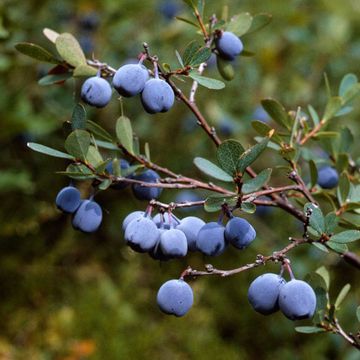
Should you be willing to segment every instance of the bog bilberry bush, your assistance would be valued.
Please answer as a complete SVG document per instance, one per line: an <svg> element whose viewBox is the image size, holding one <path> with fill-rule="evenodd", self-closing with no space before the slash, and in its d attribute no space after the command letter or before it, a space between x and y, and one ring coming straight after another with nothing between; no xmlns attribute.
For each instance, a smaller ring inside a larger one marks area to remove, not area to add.
<svg viewBox="0 0 360 360"><path fill-rule="evenodd" d="M86 78L81 88L81 97L84 103L96 107L104 107L110 102L112 90L107 78L113 78L112 84L121 96L121 104L129 97L139 94L145 112L152 114L170 111L176 99L190 110L195 121L215 146L214 161L197 156L193 163L210 181L182 175L151 161L149 144L141 151L130 120L121 105L121 115L115 122L115 136L87 117L85 109L81 104L75 104L71 121L71 131L65 139L63 152L34 142L27 145L33 150L51 156L67 159L69 163L63 174L76 181L87 181L94 187L90 199L82 201L74 188L60 190L55 202L60 210L71 213L74 228L86 232L96 232L102 221L102 209L92 198L99 191L131 184L135 197L148 202L146 209L131 211L122 224L126 244L136 252L146 253L154 259L162 261L187 255L188 250L211 256L221 255L229 243L240 249L251 247L256 235L255 229L243 216L256 212L256 206L277 207L302 222L301 236L289 234L289 239L279 239L270 255L258 254L254 261L230 270L220 270L207 263L203 271L193 269L189 266L176 279L165 282L158 291L157 302L163 313L184 316L193 305L193 291L186 281L203 276L228 277L273 262L281 265L280 275L267 273L255 279L249 287L248 298L252 307L261 314L270 314L280 310L287 318L294 320L314 318L312 326L296 327L297 331L306 333L327 332L339 334L351 345L360 349L359 337L346 332L340 325L338 317L340 305L349 289L347 284L333 303L329 296L329 273L321 266L304 281L295 279L288 256L294 248L312 246L325 253L331 252L356 269L360 268L360 257L348 248L353 242L360 239L359 225L346 217L360 212L360 177L358 163L353 160L351 154L354 137L348 127L333 127L331 132L325 131L331 121L351 111L360 92L360 84L355 74L344 75L336 94L329 94L324 109L315 110L313 106L287 108L273 98L264 98L251 125L258 135L251 146L245 146L235 139L220 139L213 125L209 123L197 102L202 86L214 90L220 90L226 86L222 81L204 76L207 63L216 56L220 76L228 82L236 77L232 62L238 56L252 54L244 48L241 39L246 33L248 40L253 32L259 30L259 23L265 25L271 20L267 14L251 15L245 11L220 22L215 14L206 19L195 1L183 0L194 16L195 37L182 52L177 51L178 66L170 66L167 61L152 53L149 44L144 43L142 52L138 55L139 63L124 65L118 70L99 60L86 58L77 40L69 33L60 34L51 29L44 29L44 34L55 46L57 55L29 42L16 44L17 50L38 60L56 64L56 73L40 80L40 84L59 84L71 77ZM159 201L163 189L200 189L207 192L205 198L167 203ZM197 217L190 216L180 220L173 213L180 209L189 209L203 205L205 212L218 213L218 221L206 222ZM276 183L281 185L274 185L271 168L253 169L252 164L267 151L278 169L287 167ZM315 140L318 148L324 148L321 157L307 158L305 150ZM178 79L191 82L189 97L186 88ZM109 152L115 150L122 153L120 162ZM282 276L286 270L292 278L286 283ZM319 167L326 153L328 167ZM154 209L160 212L152 219L151 214ZM338 138L329 145L328 139L334 136ZM202 42L198 41L198 32L202 34Z"/></svg>

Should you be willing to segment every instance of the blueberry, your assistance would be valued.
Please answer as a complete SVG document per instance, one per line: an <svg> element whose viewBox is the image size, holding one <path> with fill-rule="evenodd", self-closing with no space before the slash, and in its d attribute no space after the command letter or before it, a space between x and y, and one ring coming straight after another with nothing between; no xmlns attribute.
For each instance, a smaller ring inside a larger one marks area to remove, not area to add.
<svg viewBox="0 0 360 360"><path fill-rule="evenodd" d="M157 294L157 303L161 311L167 314L174 315L178 317L184 316L190 309L193 304L193 292L191 288L185 281L180 279L181 280L170 280L164 283L160 288Z"/></svg>
<svg viewBox="0 0 360 360"><path fill-rule="evenodd" d="M196 248L200 251L206 255L213 256L217 256L223 253L226 247L226 244L224 234L225 229L224 226L215 222L211 222L204 225L200 230L197 237L196 242Z"/></svg>
<svg viewBox="0 0 360 360"><path fill-rule="evenodd" d="M170 225L174 227L178 225L180 222L180 220L173 214L170 216L168 212L166 212L162 215L162 217L160 213L154 216L153 220L157 226L158 227L160 228L163 222L164 225Z"/></svg>
<svg viewBox="0 0 360 360"><path fill-rule="evenodd" d="M310 318L313 316L316 308L316 296L314 291L310 285L303 281L299 280L291 280L280 288L279 299L279 305L280 309L286 317L292 320L298 320Z"/></svg>
<svg viewBox="0 0 360 360"><path fill-rule="evenodd" d="M83 84L81 90L81 97L84 102L92 106L96 107L101 108L105 106L110 102L112 94L112 90L110 84L104 79L100 77L95 76L87 79Z"/></svg>
<svg viewBox="0 0 360 360"><path fill-rule="evenodd" d="M79 190L72 186L68 186L60 190L56 197L56 206L62 211L68 213L73 213L77 210L80 205L81 200L80 198L80 194Z"/></svg>
<svg viewBox="0 0 360 360"><path fill-rule="evenodd" d="M113 79L113 85L115 89L119 92L119 94L125 97L131 97L136 95L140 93L144 88L145 84L149 78L149 74L147 69L145 66L138 64L127 64L120 67L116 72Z"/></svg>
<svg viewBox="0 0 360 360"><path fill-rule="evenodd" d="M124 237L127 244L134 250L138 252L147 252L153 249L157 243L159 239L160 233L154 222L149 218L143 216L134 219L126 226L125 233Z"/></svg>
<svg viewBox="0 0 360 360"><path fill-rule="evenodd" d="M102 221L102 210L99 204L94 201L90 200L82 200L79 207L75 213L72 220L72 224L74 228L83 232L89 233L94 232L98 229Z"/></svg>
<svg viewBox="0 0 360 360"><path fill-rule="evenodd" d="M231 61L235 59L242 51L243 49L243 45L241 41L234 33L230 32L223 32L222 34L217 37L215 41L216 47L220 55L223 59Z"/></svg>
<svg viewBox="0 0 360 360"><path fill-rule="evenodd" d="M201 219L197 217L191 216L190 216L181 220L180 224L176 227L178 229L182 231L185 235L187 240L188 248L191 251L195 251L197 250L196 243L200 229L205 225L205 222Z"/></svg>
<svg viewBox="0 0 360 360"><path fill-rule="evenodd" d="M322 166L318 171L318 181L319 186L325 189L330 189L335 187L338 185L339 177L337 170L329 166Z"/></svg>
<svg viewBox="0 0 360 360"><path fill-rule="evenodd" d="M162 188L156 187L146 187L142 186L139 184L133 184L132 187L133 192L136 197L140 200L148 200L157 199L160 195L162 191ZM156 183L159 178L160 180L160 176L154 171L150 169L149 169L144 172L138 175L133 175L133 179L145 182L152 183Z"/></svg>
<svg viewBox="0 0 360 360"><path fill-rule="evenodd" d="M181 7L178 1L170 0L165 0L164 2L163 0L159 6L159 10L162 15L168 20L170 20L174 18L178 13L181 9Z"/></svg>
<svg viewBox="0 0 360 360"><path fill-rule="evenodd" d="M167 82L161 79L155 79L155 78L146 82L143 92L141 94L141 100L144 108L148 113L153 114L161 112L165 112L169 110L173 106L175 97L172 89L167 83Z"/></svg>
<svg viewBox="0 0 360 360"><path fill-rule="evenodd" d="M173 258L182 257L186 256L188 248L187 241L185 234L181 230L175 229L168 229L170 230L163 231L160 237L160 245L162 253L166 256Z"/></svg>
<svg viewBox="0 0 360 360"><path fill-rule="evenodd" d="M280 289L286 282L282 277L276 274L270 273L266 273L256 278L250 285L248 292L248 299L253 308L258 312L264 315L267 315L276 312L279 308L278 300L279 294Z"/></svg>
<svg viewBox="0 0 360 360"><path fill-rule="evenodd" d="M96 30L99 25L100 21L98 14L94 11L84 14L79 20L79 23L81 27L85 30L92 31Z"/></svg>
<svg viewBox="0 0 360 360"><path fill-rule="evenodd" d="M128 226L131 221L138 218L143 217L145 213L144 211L136 211L127 215L123 221L122 226L123 231L125 231L127 226Z"/></svg>
<svg viewBox="0 0 360 360"><path fill-rule="evenodd" d="M120 169L120 173L122 173L122 171L127 170L130 166L129 162L123 159L120 159L119 165ZM120 190L126 188L128 185L129 184L123 181L122 181L116 183L111 186L113 189ZM113 169L113 164L111 161L105 168L108 173L113 175L114 174ZM125 177L131 178L131 175L127 176Z"/></svg>
<svg viewBox="0 0 360 360"><path fill-rule="evenodd" d="M232 217L227 224L225 230L225 236L226 240L236 247L240 249L246 248L256 237L256 231L249 222L244 219L237 217Z"/></svg>

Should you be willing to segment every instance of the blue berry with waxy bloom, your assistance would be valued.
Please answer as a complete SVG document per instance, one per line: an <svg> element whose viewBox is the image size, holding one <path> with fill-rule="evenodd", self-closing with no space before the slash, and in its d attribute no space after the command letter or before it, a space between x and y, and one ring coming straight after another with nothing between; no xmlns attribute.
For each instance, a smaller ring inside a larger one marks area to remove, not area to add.
<svg viewBox="0 0 360 360"><path fill-rule="evenodd" d="M72 224L74 228L83 232L89 233L94 232L98 229L101 224L102 220L102 210L99 204L92 200L83 200L78 208L74 214L72 220Z"/></svg>
<svg viewBox="0 0 360 360"><path fill-rule="evenodd" d="M188 249L187 240L185 234L180 230L174 228L163 232L160 237L160 244L161 250L164 255L168 257L175 258L182 257L186 256Z"/></svg>
<svg viewBox="0 0 360 360"><path fill-rule="evenodd" d="M100 108L104 107L110 102L112 94L112 90L110 84L104 79L95 75L94 77L88 78L83 84L81 90L81 97L84 102L92 106Z"/></svg>
<svg viewBox="0 0 360 360"><path fill-rule="evenodd" d="M153 249L156 245L159 239L160 235L159 229L158 229L153 221L145 215L146 216L136 218L131 221L126 227L124 237L127 244L129 246L134 250L138 252L147 252Z"/></svg>
<svg viewBox="0 0 360 360"><path fill-rule="evenodd" d="M181 220L180 224L175 227L180 230L185 234L187 241L188 246L188 250L192 251L196 251L197 250L196 243L200 229L205 225L205 222L201 219L197 217L191 216L190 216Z"/></svg>
<svg viewBox="0 0 360 360"><path fill-rule="evenodd" d="M140 64L127 64L120 67L116 72L113 79L113 87L117 90L119 94L125 97L131 97L136 95L143 91L145 85L149 78L148 69L144 65Z"/></svg>
<svg viewBox="0 0 360 360"><path fill-rule="evenodd" d="M80 205L81 201L80 197L80 193L78 189L72 186L68 186L60 190L56 197L55 201L57 208L66 213L73 213L77 210Z"/></svg>
<svg viewBox="0 0 360 360"><path fill-rule="evenodd" d="M333 188L337 186L339 181L339 175L337 171L337 170L330 166L322 166L318 171L318 178L317 183L318 181L319 186L325 189L329 189Z"/></svg>
<svg viewBox="0 0 360 360"><path fill-rule="evenodd" d="M129 162L128 161L124 159L120 159L119 163L120 171L121 175L123 171L127 170L130 166ZM117 190L121 190L127 187L128 185L129 184L123 181L121 181L111 185L112 188ZM113 164L111 161L105 168L108 173L113 175L114 173L113 168ZM128 174L127 178L131 178L133 176L129 175Z"/></svg>
<svg viewBox="0 0 360 360"><path fill-rule="evenodd" d="M189 311L193 304L193 292L190 286L182 279L178 280L174 279L166 282L162 285L158 291L157 296L157 303L161 311L167 314L172 315L179 317L183 316Z"/></svg>
<svg viewBox="0 0 360 360"><path fill-rule="evenodd" d="M148 201L153 199L157 199L160 195L162 191L162 188L158 187L148 187L142 186L139 184L133 184L132 187L133 192L136 198L140 200L146 200ZM133 179L149 183L156 183L159 178L160 180L160 176L153 170L149 169L144 172L138 175L133 175Z"/></svg>
<svg viewBox="0 0 360 360"><path fill-rule="evenodd" d="M264 315L268 315L273 313L279 310L279 306L278 301L280 289L286 282L282 277L276 274L270 273L266 273L256 278L250 285L248 292L248 299L254 310Z"/></svg>
<svg viewBox="0 0 360 360"><path fill-rule="evenodd" d="M173 106L175 98L173 90L167 82L158 78L154 78L146 82L145 86L141 95L141 101L144 108L147 113L153 114L161 112L166 112Z"/></svg>
<svg viewBox="0 0 360 360"><path fill-rule="evenodd" d="M293 279L284 285L280 288L279 299L279 307L283 314L288 318L292 320L298 320L310 318L313 316L316 308L316 296L314 291L310 285L304 281Z"/></svg>
<svg viewBox="0 0 360 360"><path fill-rule="evenodd" d="M122 226L123 231L125 231L127 226L128 226L131 221L138 218L143 217L145 213L144 211L135 211L127 215L123 221Z"/></svg>
<svg viewBox="0 0 360 360"><path fill-rule="evenodd" d="M210 256L217 256L223 253L227 245L224 235L225 229L223 225L216 222L211 222L204 225L199 231L196 241L196 248L204 254Z"/></svg>
<svg viewBox="0 0 360 360"><path fill-rule="evenodd" d="M244 219L238 217L234 217L230 219L225 228L225 236L226 240L236 247L240 249L244 249L255 239L256 235L256 231L249 222Z"/></svg>
<svg viewBox="0 0 360 360"><path fill-rule="evenodd" d="M243 45L241 41L234 33L225 31L220 34L219 35L215 40L216 49L218 50L220 56L225 60L233 61L243 50Z"/></svg>

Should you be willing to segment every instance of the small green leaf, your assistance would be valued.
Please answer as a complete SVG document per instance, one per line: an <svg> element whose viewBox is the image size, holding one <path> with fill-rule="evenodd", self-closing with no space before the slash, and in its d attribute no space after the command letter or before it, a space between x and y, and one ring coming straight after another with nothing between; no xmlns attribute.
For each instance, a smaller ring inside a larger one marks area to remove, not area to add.
<svg viewBox="0 0 360 360"><path fill-rule="evenodd" d="M340 243L334 242L330 240L330 241L327 242L326 245L328 247L334 251L340 254L342 254L348 251L348 248L346 244L342 244Z"/></svg>
<svg viewBox="0 0 360 360"><path fill-rule="evenodd" d="M268 25L272 20L272 16L271 14L263 13L259 13L261 14L256 14L253 18L252 24L250 28L247 32L246 34L250 34L260 30L261 29Z"/></svg>
<svg viewBox="0 0 360 360"><path fill-rule="evenodd" d="M31 43L22 42L15 45L16 50L23 54L40 61L50 63L57 64L61 63L61 61L55 57L55 56L45 49L38 45Z"/></svg>
<svg viewBox="0 0 360 360"><path fill-rule="evenodd" d="M235 196L218 195L214 195L207 198L205 202L204 207L205 211L210 212L216 212L222 209L222 205L227 204L228 206L232 206L236 205L237 199L237 197Z"/></svg>
<svg viewBox="0 0 360 360"><path fill-rule="evenodd" d="M246 150L240 157L237 163L237 171L240 173L244 173L247 167L251 165L261 154L266 148L267 146L273 130L269 133L269 137L264 138L262 141Z"/></svg>
<svg viewBox="0 0 360 360"><path fill-rule="evenodd" d="M92 133L94 135L106 141L111 142L112 142L112 136L104 129L98 124L90 120L87 120L86 123L86 129ZM117 148L113 143L112 146L114 146Z"/></svg>
<svg viewBox="0 0 360 360"><path fill-rule="evenodd" d="M256 177L245 181L242 187L242 192L245 194L251 193L256 191L263 187L270 179L272 171L271 167L266 169L262 170Z"/></svg>
<svg viewBox="0 0 360 360"><path fill-rule="evenodd" d="M340 84L339 91L338 93L340 97L343 97L347 91L348 90L355 84L358 82L357 76L355 74L349 73L344 76Z"/></svg>
<svg viewBox="0 0 360 360"><path fill-rule="evenodd" d="M79 180L85 180L92 179L96 178L92 171L82 164L70 164L64 172L57 172L58 174L65 175L71 178Z"/></svg>
<svg viewBox="0 0 360 360"><path fill-rule="evenodd" d="M222 169L227 173L233 177L236 172L238 159L239 159L244 150L243 146L238 141L229 139L221 143L217 150L217 158Z"/></svg>
<svg viewBox="0 0 360 360"><path fill-rule="evenodd" d="M89 77L94 76L97 74L98 70L86 64L80 64L74 69L73 76L76 77Z"/></svg>
<svg viewBox="0 0 360 360"><path fill-rule="evenodd" d="M105 190L109 188L111 186L112 182L110 179L104 179L106 180L102 180L102 182L98 185L98 189L101 190Z"/></svg>
<svg viewBox="0 0 360 360"><path fill-rule="evenodd" d="M207 88L215 90L219 90L224 88L226 86L225 85L222 81L206 77L202 76L199 73L192 71L189 74L189 75L192 79L196 81L201 85Z"/></svg>
<svg viewBox="0 0 360 360"><path fill-rule="evenodd" d="M65 73L57 74L53 74L47 75L41 78L38 82L39 85L44 86L51 85L65 81L70 78L71 78L72 75L71 72L67 72Z"/></svg>
<svg viewBox="0 0 360 360"><path fill-rule="evenodd" d="M48 28L44 28L43 31L44 36L53 43L55 44L56 40L60 34L53 30Z"/></svg>
<svg viewBox="0 0 360 360"><path fill-rule="evenodd" d="M278 101L268 98L270 99L265 99L261 101L261 103L266 112L267 112L274 121L286 128L290 131L291 129L291 120L284 107Z"/></svg>
<svg viewBox="0 0 360 360"><path fill-rule="evenodd" d="M358 306L356 311L356 315L359 322L360 322L360 306Z"/></svg>
<svg viewBox="0 0 360 360"><path fill-rule="evenodd" d="M274 130L269 125L261 121L255 120L254 120L250 122L255 131L256 131L263 137L268 135L271 130ZM279 135L274 132L271 139L272 139L272 141L279 145L283 144L283 141Z"/></svg>
<svg viewBox="0 0 360 360"><path fill-rule="evenodd" d="M224 60L219 56L217 56L217 68L220 74L224 80L231 81L235 76L235 71L233 66L231 62Z"/></svg>
<svg viewBox="0 0 360 360"><path fill-rule="evenodd" d="M355 97L359 95L360 91L360 83L356 83L358 84L355 84L346 91L342 97L343 105L345 105L352 101Z"/></svg>
<svg viewBox="0 0 360 360"><path fill-rule="evenodd" d="M95 167L95 168L103 162L103 159L101 155L96 147L92 145L90 145L88 149L88 151L86 155L86 159L87 163L88 163Z"/></svg>
<svg viewBox="0 0 360 360"><path fill-rule="evenodd" d="M127 176L132 174L138 170L139 169L143 169L144 167L144 165L140 164L135 164L137 165L133 165L126 169L123 169L122 172L122 176L127 177Z"/></svg>
<svg viewBox="0 0 360 360"><path fill-rule="evenodd" d="M86 112L84 107L82 104L78 103L79 104L76 104L73 110L71 124L72 130L81 129L85 129L86 127Z"/></svg>
<svg viewBox="0 0 360 360"><path fill-rule="evenodd" d="M325 222L324 217L320 208L316 205L312 203L309 203L305 204L304 209L305 215L310 209L311 213L309 220L309 223L312 228L320 235L324 233L325 231Z"/></svg>
<svg viewBox="0 0 360 360"><path fill-rule="evenodd" d="M57 37L55 43L57 50L61 56L66 62L75 67L81 65L86 64L86 59L84 54L78 42L72 34L68 33L63 33Z"/></svg>
<svg viewBox="0 0 360 360"><path fill-rule="evenodd" d="M329 251L326 246L321 243L314 242L311 244L321 251L326 252L324 253L329 253Z"/></svg>
<svg viewBox="0 0 360 360"><path fill-rule="evenodd" d="M96 145L101 148L116 151L120 151L120 149L117 145L112 142L97 140L95 140Z"/></svg>
<svg viewBox="0 0 360 360"><path fill-rule="evenodd" d="M316 312L323 310L326 310L329 302L329 299L327 289L327 285L324 279L321 275L316 272L315 272L308 274L305 279L313 289L315 293L316 297Z"/></svg>
<svg viewBox="0 0 360 360"><path fill-rule="evenodd" d="M219 167L208 160L200 157L196 157L194 160L194 163L198 169L207 175L219 180L227 182L233 182L233 178L223 170Z"/></svg>
<svg viewBox="0 0 360 360"><path fill-rule="evenodd" d="M320 120L318 115L315 109L310 105L308 105L308 110L313 121L315 127L316 126L319 124Z"/></svg>
<svg viewBox="0 0 360 360"><path fill-rule="evenodd" d="M346 173L342 173L340 177L339 182L337 189L337 197L339 201L340 205L342 205L347 202L348 202L348 198L350 190L350 182Z"/></svg>
<svg viewBox="0 0 360 360"><path fill-rule="evenodd" d="M342 99L339 97L331 97L328 102L326 106L325 111L323 117L323 121L327 121L335 116L336 113L341 109L342 103Z"/></svg>
<svg viewBox="0 0 360 360"><path fill-rule="evenodd" d="M325 232L328 234L332 234L336 227L338 223L338 219L337 215L333 212L326 214L324 221L325 219Z"/></svg>
<svg viewBox="0 0 360 360"><path fill-rule="evenodd" d="M150 152L150 147L148 142L146 142L144 148L145 155L148 161L151 161Z"/></svg>
<svg viewBox="0 0 360 360"><path fill-rule="evenodd" d="M194 40L187 45L184 51L182 58L183 63L185 66L189 65L194 55L198 50L202 46L195 40Z"/></svg>
<svg viewBox="0 0 360 360"><path fill-rule="evenodd" d="M65 148L69 154L73 155L74 157L78 159L85 160L90 144L90 133L84 130L76 130L71 133L70 134L65 141Z"/></svg>
<svg viewBox="0 0 360 360"><path fill-rule="evenodd" d="M346 284L342 289L337 297L337 298L335 302L335 308L338 309L339 309L341 304L344 300L348 293L349 293L351 286L350 284Z"/></svg>
<svg viewBox="0 0 360 360"><path fill-rule="evenodd" d="M29 148L37 152L54 157L67 159L74 160L74 158L73 156L68 154L54 149L37 143L30 142L26 144Z"/></svg>
<svg viewBox="0 0 360 360"><path fill-rule="evenodd" d="M241 209L242 211L247 213L252 214L256 212L256 205L254 203L250 202L242 202L241 205Z"/></svg>
<svg viewBox="0 0 360 360"><path fill-rule="evenodd" d="M343 127L340 132L340 141L338 151L340 153L346 153L350 152L351 148L353 145L354 141L354 137L351 131L348 127Z"/></svg>
<svg viewBox="0 0 360 360"><path fill-rule="evenodd" d="M314 326L297 326L299 327L295 327L295 330L300 333L310 334L313 333L318 333L325 332L327 331L323 328L318 327Z"/></svg>
<svg viewBox="0 0 360 360"><path fill-rule="evenodd" d="M246 33L247 33L250 28L252 24L253 18L249 13L244 12L236 15L232 17L230 21L227 25L226 30L233 33L237 36L240 37Z"/></svg>
<svg viewBox="0 0 360 360"><path fill-rule="evenodd" d="M342 244L344 244L356 241L360 239L360 231L358 230L348 230L340 233L336 234L331 237L331 241L334 242Z"/></svg>
<svg viewBox="0 0 360 360"><path fill-rule="evenodd" d="M181 56L177 50L175 50L175 53L178 61L181 67L183 68L185 67L182 59Z"/></svg>
<svg viewBox="0 0 360 360"><path fill-rule="evenodd" d="M131 124L130 120L126 117L122 116L118 118L116 125L116 134L117 138L120 143L128 152L132 154L134 153L133 146L133 133Z"/></svg>
<svg viewBox="0 0 360 360"><path fill-rule="evenodd" d="M316 273L320 275L324 280L326 285L326 289L329 290L330 284L330 275L327 269L323 266L322 266L316 270Z"/></svg>

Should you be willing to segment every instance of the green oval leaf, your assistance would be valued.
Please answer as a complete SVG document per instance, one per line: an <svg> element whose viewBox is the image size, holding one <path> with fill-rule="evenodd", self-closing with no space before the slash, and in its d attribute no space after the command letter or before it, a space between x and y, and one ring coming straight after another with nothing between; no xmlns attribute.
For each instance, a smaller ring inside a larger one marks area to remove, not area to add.
<svg viewBox="0 0 360 360"><path fill-rule="evenodd" d="M86 123L86 129L98 137L102 139L111 143L111 148L113 148L118 149L116 145L112 143L112 136L103 128L98 124L90 120L87 120Z"/></svg>
<svg viewBox="0 0 360 360"><path fill-rule="evenodd" d="M217 150L217 158L222 169L227 173L233 177L236 172L238 159L244 151L244 149L240 142L231 139L225 141L221 143Z"/></svg>
<svg viewBox="0 0 360 360"><path fill-rule="evenodd" d="M50 63L57 64L61 63L61 61L55 57L55 56L45 49L38 45L31 43L22 42L15 45L16 50L23 54L40 61Z"/></svg>
<svg viewBox="0 0 360 360"><path fill-rule="evenodd" d="M124 116L122 116L117 119L116 126L116 134L117 138L120 143L128 152L132 154L134 153L133 146L133 132L130 119Z"/></svg>
<svg viewBox="0 0 360 360"><path fill-rule="evenodd" d="M229 206L235 206L237 201L237 197L235 196L218 195L214 195L207 198L204 204L204 207L205 211L210 212L216 212L222 209L222 205L226 204Z"/></svg>
<svg viewBox="0 0 360 360"><path fill-rule="evenodd" d="M335 308L338 309L339 309L341 304L344 300L348 293L349 293L351 286L350 284L346 284L342 289L338 295L336 300L335 303Z"/></svg>
<svg viewBox="0 0 360 360"><path fill-rule="evenodd" d="M270 99L265 99L261 101L261 103L264 109L274 121L286 128L290 131L291 129L291 120L285 109L282 104L281 104L277 101L273 99L269 98Z"/></svg>
<svg viewBox="0 0 360 360"><path fill-rule="evenodd" d="M310 334L311 333L317 333L326 332L326 330L325 329L313 326L297 326L299 327L295 327L295 330L300 333Z"/></svg>
<svg viewBox="0 0 360 360"><path fill-rule="evenodd" d="M65 149L67 150L69 154L73 155L74 157L78 159L85 160L87 155L90 144L90 133L84 130L76 130L71 133L70 134L65 141Z"/></svg>
<svg viewBox="0 0 360 360"><path fill-rule="evenodd" d="M233 16L230 21L227 25L226 30L235 34L235 35L239 37L247 33L250 28L252 24L253 18L249 13L245 12Z"/></svg>
<svg viewBox="0 0 360 360"><path fill-rule="evenodd" d="M219 167L208 160L200 157L196 157L193 161L197 168L201 171L207 175L219 180L227 182L233 182L233 178L223 170Z"/></svg>
<svg viewBox="0 0 360 360"><path fill-rule="evenodd" d="M72 130L81 129L85 129L86 127L86 112L84 107L82 104L78 103L79 104L76 104L73 110L71 124Z"/></svg>
<svg viewBox="0 0 360 360"><path fill-rule="evenodd" d="M342 244L353 242L360 239L360 231L358 230L349 230L336 234L331 237L331 241L334 242Z"/></svg>
<svg viewBox="0 0 360 360"><path fill-rule="evenodd" d="M84 54L78 42L74 36L69 33L63 33L57 37L55 43L57 50L62 58L68 63L73 66L76 67L80 65L85 64L86 66L86 59Z"/></svg>
<svg viewBox="0 0 360 360"><path fill-rule="evenodd" d="M29 148L37 152L54 157L68 159L74 160L74 158L73 156L68 154L54 149L37 143L30 142L26 144Z"/></svg>
<svg viewBox="0 0 360 360"><path fill-rule="evenodd" d="M256 177L245 181L242 187L242 192L245 194L251 193L256 191L263 187L270 179L272 171L271 167L266 169L262 170Z"/></svg>
<svg viewBox="0 0 360 360"><path fill-rule="evenodd" d="M193 71L189 73L189 75L192 79L196 81L201 85L207 88L215 90L219 90L224 88L226 86L225 85L222 81L206 77L200 75L199 73Z"/></svg>

